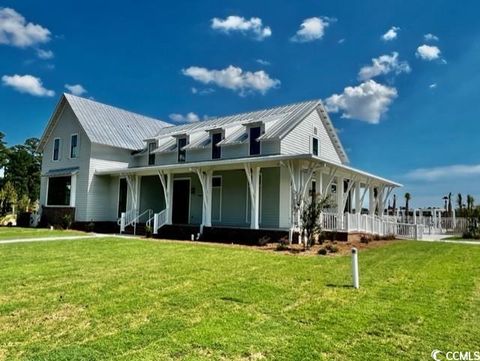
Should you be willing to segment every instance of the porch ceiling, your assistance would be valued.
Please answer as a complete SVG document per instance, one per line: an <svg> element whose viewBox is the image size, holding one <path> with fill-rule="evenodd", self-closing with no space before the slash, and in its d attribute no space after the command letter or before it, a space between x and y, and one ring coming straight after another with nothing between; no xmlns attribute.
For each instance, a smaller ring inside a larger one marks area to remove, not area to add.
<svg viewBox="0 0 480 361"><path fill-rule="evenodd" d="M155 166L124 168L120 168L105 170L96 169L94 174L100 176L133 174L142 176L151 175L156 175L159 170L169 172L174 174L191 172L194 169L200 168L213 169L217 171L226 170L244 169L244 164L248 163L252 165L256 165L262 168L275 167L281 166L284 161L301 161L304 168L317 167L319 171L325 170L326 173L333 169L336 170L335 176L341 176L347 179L354 177L359 181L363 183L369 182L373 185L383 185L397 187L402 187L402 184L372 174L349 166L332 162L317 156L308 154L302 155L275 155L260 157L254 157L231 159L209 161L171 164Z"/></svg>

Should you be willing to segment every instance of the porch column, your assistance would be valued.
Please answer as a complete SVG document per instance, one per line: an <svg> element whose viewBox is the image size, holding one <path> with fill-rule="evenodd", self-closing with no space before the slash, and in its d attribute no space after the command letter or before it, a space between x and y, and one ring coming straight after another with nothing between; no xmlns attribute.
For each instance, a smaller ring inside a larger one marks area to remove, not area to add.
<svg viewBox="0 0 480 361"><path fill-rule="evenodd" d="M344 179L341 175L337 179L336 193L337 197L337 212L338 216L337 221L338 225L337 229L343 229L343 225L344 205L344 198L345 194Z"/></svg>
<svg viewBox="0 0 480 361"><path fill-rule="evenodd" d="M166 224L172 224L172 216L173 194L173 175L169 172L165 173L161 171L158 171L158 175L161 182L164 194L165 203L166 219Z"/></svg>
<svg viewBox="0 0 480 361"><path fill-rule="evenodd" d="M369 188L369 215L374 215L375 213L375 205L376 205L374 192L375 187L371 186Z"/></svg>
<svg viewBox="0 0 480 361"><path fill-rule="evenodd" d="M381 186L377 194L377 202L376 202L378 205L378 212L380 217L383 217L384 207L385 186Z"/></svg>
<svg viewBox="0 0 480 361"><path fill-rule="evenodd" d="M205 225L207 227L211 227L212 200L212 182L213 170L209 169L205 170L200 169L196 169L196 172L199 178L202 188L202 202L203 206L202 211L202 229Z"/></svg>
<svg viewBox="0 0 480 361"><path fill-rule="evenodd" d="M260 198L259 196L260 192L260 166L252 167L251 168L249 164L245 164L245 170L250 192L251 210L251 220L250 229L259 229L259 218Z"/></svg>
<svg viewBox="0 0 480 361"><path fill-rule="evenodd" d="M361 185L360 181L357 181L355 185L355 213L360 215L362 207L360 200L361 198L361 193L360 195L361 189Z"/></svg>

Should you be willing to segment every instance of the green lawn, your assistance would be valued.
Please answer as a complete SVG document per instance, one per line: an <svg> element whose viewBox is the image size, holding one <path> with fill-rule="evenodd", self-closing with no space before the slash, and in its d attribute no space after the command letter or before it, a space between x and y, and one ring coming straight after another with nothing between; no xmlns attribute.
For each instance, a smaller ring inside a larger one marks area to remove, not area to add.
<svg viewBox="0 0 480 361"><path fill-rule="evenodd" d="M0 245L0 359L57 360L262 360L429 360L432 349L472 351L480 350L480 246L422 242L402 242L360 252L361 290L350 289L350 257L292 256L238 247L119 239L112 238Z"/></svg>
<svg viewBox="0 0 480 361"><path fill-rule="evenodd" d="M42 228L33 228L11 227L0 227L0 240L16 239L35 238L53 237L64 236L69 236L84 235L85 233L83 232L67 230L53 230Z"/></svg>

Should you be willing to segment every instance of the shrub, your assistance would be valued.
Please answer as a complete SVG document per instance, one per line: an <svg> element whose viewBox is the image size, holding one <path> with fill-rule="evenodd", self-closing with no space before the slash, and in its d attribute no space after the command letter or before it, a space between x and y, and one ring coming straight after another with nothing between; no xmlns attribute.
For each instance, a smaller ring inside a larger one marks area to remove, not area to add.
<svg viewBox="0 0 480 361"><path fill-rule="evenodd" d="M93 232L95 228L95 222L94 224L93 220L87 224L85 228L87 232Z"/></svg>
<svg viewBox="0 0 480 361"><path fill-rule="evenodd" d="M332 253L336 253L340 250L339 249L336 245L331 245L330 249L328 250Z"/></svg>
<svg viewBox="0 0 480 361"><path fill-rule="evenodd" d="M327 253L328 253L326 248L320 248L317 253L319 254L317 255L327 255Z"/></svg>
<svg viewBox="0 0 480 361"><path fill-rule="evenodd" d="M61 221L61 226L64 230L65 229L69 230L72 224L72 218L70 214L66 214L62 216Z"/></svg>
<svg viewBox="0 0 480 361"><path fill-rule="evenodd" d="M257 244L258 242L258 245L262 247L267 245L271 240L270 237L266 236L262 236L264 237L259 238Z"/></svg>
<svg viewBox="0 0 480 361"><path fill-rule="evenodd" d="M152 227L148 225L146 225L145 228L145 234L146 238L151 238L153 233Z"/></svg>
<svg viewBox="0 0 480 361"><path fill-rule="evenodd" d="M288 250L289 246L289 240L285 238L282 238L278 243L276 249L277 251L281 251Z"/></svg>
<svg viewBox="0 0 480 361"><path fill-rule="evenodd" d="M371 241L370 237L366 235L362 235L360 238L360 243L367 244Z"/></svg>

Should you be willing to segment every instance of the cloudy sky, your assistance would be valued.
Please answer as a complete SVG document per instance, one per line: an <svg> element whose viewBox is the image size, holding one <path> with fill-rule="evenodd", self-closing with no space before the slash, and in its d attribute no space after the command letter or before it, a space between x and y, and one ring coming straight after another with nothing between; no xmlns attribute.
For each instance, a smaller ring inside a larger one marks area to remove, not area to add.
<svg viewBox="0 0 480 361"><path fill-rule="evenodd" d="M8 142L14 144L32 136L39 137L60 95L68 92L176 123L201 121L207 117L233 113L316 98L324 101L354 166L402 182L406 187L397 192L399 197L409 190L416 206L441 205L444 193L471 193L480 201L480 25L477 18L480 8L478 1L442 1L430 2L406 1L262 1L238 0L226 1L143 1L139 3L123 0L112 3L86 0L79 2L62 1L4 0L0 5L0 130L6 133Z"/></svg>

